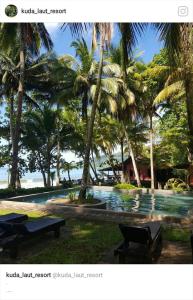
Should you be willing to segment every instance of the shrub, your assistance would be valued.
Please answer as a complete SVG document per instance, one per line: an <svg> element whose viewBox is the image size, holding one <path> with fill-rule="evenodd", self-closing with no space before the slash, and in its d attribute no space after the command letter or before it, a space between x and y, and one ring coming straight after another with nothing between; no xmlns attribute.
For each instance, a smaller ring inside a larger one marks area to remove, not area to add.
<svg viewBox="0 0 193 300"><path fill-rule="evenodd" d="M71 202L73 202L77 200L76 193L75 192L71 192L68 194L68 198L69 198Z"/></svg>
<svg viewBox="0 0 193 300"><path fill-rule="evenodd" d="M115 187L117 189L124 189L128 190L135 189L139 189L137 187L131 184L125 183L119 183L121 184L116 184Z"/></svg>
<svg viewBox="0 0 193 300"><path fill-rule="evenodd" d="M94 201L94 195L89 193L87 196L86 201L86 203L93 203Z"/></svg>
<svg viewBox="0 0 193 300"><path fill-rule="evenodd" d="M37 187L35 188L28 188L30 189L21 188L16 190L9 188L4 189L0 189L0 199L13 197L18 196L41 193L46 192L57 190L62 188L60 187Z"/></svg>
<svg viewBox="0 0 193 300"><path fill-rule="evenodd" d="M165 185L165 189L170 189L177 192L181 192L189 190L189 188L187 184L182 180L179 178L172 178L168 180Z"/></svg>

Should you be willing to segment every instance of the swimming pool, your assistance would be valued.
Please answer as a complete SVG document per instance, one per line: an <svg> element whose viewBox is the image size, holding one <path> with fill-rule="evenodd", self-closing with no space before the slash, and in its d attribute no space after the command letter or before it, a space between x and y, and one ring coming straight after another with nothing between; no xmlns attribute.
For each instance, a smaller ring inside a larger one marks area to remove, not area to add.
<svg viewBox="0 0 193 300"><path fill-rule="evenodd" d="M185 217L193 214L193 195L170 194L166 194L162 193L153 195L145 193L141 195L130 195L116 191L111 188L96 188L88 190L89 193L93 193L95 197L106 201L107 207L108 210L112 210L120 212L128 212L139 213L147 215L151 214L156 215L160 215L180 217ZM19 199L15 199L15 201L18 201L34 203L45 204L48 200L56 198L61 198L68 194L70 190L64 190L55 192L30 196ZM79 192L77 189L73 191Z"/></svg>

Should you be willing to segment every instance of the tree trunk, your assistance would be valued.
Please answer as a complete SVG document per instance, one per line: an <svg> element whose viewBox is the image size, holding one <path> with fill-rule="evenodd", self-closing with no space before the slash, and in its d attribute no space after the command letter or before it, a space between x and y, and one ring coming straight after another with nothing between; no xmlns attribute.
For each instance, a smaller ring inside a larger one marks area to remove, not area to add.
<svg viewBox="0 0 193 300"><path fill-rule="evenodd" d="M47 187L47 182L45 173L42 168L41 173L43 178L44 186L45 187Z"/></svg>
<svg viewBox="0 0 193 300"><path fill-rule="evenodd" d="M91 156L93 164L91 163L90 165L95 176L97 182L99 182L99 180L96 167L95 162L94 155L93 154L93 150L91 150Z"/></svg>
<svg viewBox="0 0 193 300"><path fill-rule="evenodd" d="M87 109L88 103L88 98L87 91L85 91L83 95L82 102L82 118L85 122L87 126L88 123Z"/></svg>
<svg viewBox="0 0 193 300"><path fill-rule="evenodd" d="M61 121L57 120L57 155L56 170L56 186L59 186L60 184L60 162L61 156L60 141L60 128L59 124L60 122ZM59 110L59 103L57 106L57 110Z"/></svg>
<svg viewBox="0 0 193 300"><path fill-rule="evenodd" d="M43 178L44 186L45 187L47 187L47 183L46 176L43 166L42 166L40 153L37 153L38 158L38 162L41 173Z"/></svg>
<svg viewBox="0 0 193 300"><path fill-rule="evenodd" d="M57 145L57 155L56 170L56 186L59 186L60 184L60 160L61 156L60 149L60 140L58 140Z"/></svg>
<svg viewBox="0 0 193 300"><path fill-rule="evenodd" d="M153 191L155 189L155 185L154 170L154 164L153 149L153 122L152 118L153 119L152 115L149 116L150 126L150 130L149 128L150 136L150 161L151 177L151 190Z"/></svg>
<svg viewBox="0 0 193 300"><path fill-rule="evenodd" d="M15 189L16 188L16 184L18 169L18 156L19 150L20 130L21 125L22 107L23 101L24 87L25 67L25 48L24 35L23 31L22 24L20 24L20 71L19 80L18 95L17 112L15 130L12 140L12 150L13 148L12 155L12 164L11 173L10 186Z"/></svg>
<svg viewBox="0 0 193 300"><path fill-rule="evenodd" d="M89 174L89 178L93 185L94 185L94 180L90 173Z"/></svg>
<svg viewBox="0 0 193 300"><path fill-rule="evenodd" d="M88 123L88 128L86 142L85 153L83 171L81 188L79 194L79 200L82 201L85 199L86 195L86 191L88 183L89 175L89 166L90 154L90 150L92 145L93 131L95 118L98 100L99 99L101 83L102 72L103 64L103 56L104 48L102 43L102 39L101 38L100 49L100 58L98 74L96 89L93 101L90 119Z"/></svg>
<svg viewBox="0 0 193 300"><path fill-rule="evenodd" d="M186 78L185 82L186 98L187 117L188 121L189 133L189 150L190 154L189 156L189 160L193 165L193 80L192 75L189 75L189 78Z"/></svg>
<svg viewBox="0 0 193 300"><path fill-rule="evenodd" d="M51 156L50 145L50 141L48 137L47 139L47 186L50 187L51 187Z"/></svg>
<svg viewBox="0 0 193 300"><path fill-rule="evenodd" d="M135 177L137 182L137 186L140 187L141 187L141 183L138 170L135 158L135 155L134 154L132 145L127 135L127 141L130 154L133 166Z"/></svg>
<svg viewBox="0 0 193 300"><path fill-rule="evenodd" d="M48 159L48 163L47 176L47 186L50 187L51 185L51 176L50 163L50 159Z"/></svg>
<svg viewBox="0 0 193 300"><path fill-rule="evenodd" d="M21 188L21 183L20 179L19 172L17 173L16 182L16 188L19 189Z"/></svg>
<svg viewBox="0 0 193 300"><path fill-rule="evenodd" d="M123 140L124 140L122 137L120 145L121 147L121 160L122 170L121 179L121 183L125 183L126 182L125 173L124 158L124 145Z"/></svg>
<svg viewBox="0 0 193 300"><path fill-rule="evenodd" d="M14 98L12 95L10 98L10 103L8 100L8 104L10 107L10 121L9 126L10 131L9 146L9 150L11 154L12 152L12 146L13 140L14 124ZM11 161L9 161L8 168L8 187L10 186L10 182L11 166Z"/></svg>
<svg viewBox="0 0 193 300"><path fill-rule="evenodd" d="M71 183L70 171L69 168L67 171L68 175L68 178Z"/></svg>
<svg viewBox="0 0 193 300"><path fill-rule="evenodd" d="M189 153L190 153L189 157L188 157L191 164L193 164L193 82L192 67L193 61L192 52L193 36L192 32L193 28L193 25L190 23L182 23L180 27L181 32L180 36L181 40L181 51L183 63L184 77L184 81L186 96L186 101L187 115L189 131Z"/></svg>
<svg viewBox="0 0 193 300"><path fill-rule="evenodd" d="M90 160L90 166L95 177L97 182L98 182L98 180L97 173L96 173L94 168Z"/></svg>

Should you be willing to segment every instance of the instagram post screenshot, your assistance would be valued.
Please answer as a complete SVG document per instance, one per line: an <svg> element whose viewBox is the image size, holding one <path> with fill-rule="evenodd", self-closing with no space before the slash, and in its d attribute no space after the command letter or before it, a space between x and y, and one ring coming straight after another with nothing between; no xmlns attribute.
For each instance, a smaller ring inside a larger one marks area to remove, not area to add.
<svg viewBox="0 0 193 300"><path fill-rule="evenodd" d="M49 1L0 0L0 300L193 300L193 2L188 0L62 0Z"/></svg>

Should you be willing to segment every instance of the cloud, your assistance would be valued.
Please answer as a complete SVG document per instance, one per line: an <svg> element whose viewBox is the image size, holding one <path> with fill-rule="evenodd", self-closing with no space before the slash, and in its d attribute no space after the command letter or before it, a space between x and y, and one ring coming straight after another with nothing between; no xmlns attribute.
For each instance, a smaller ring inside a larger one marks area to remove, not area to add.
<svg viewBox="0 0 193 300"><path fill-rule="evenodd" d="M49 33L52 35L56 33L60 27L61 24L59 23L49 22L51 23L44 23L45 26Z"/></svg>

